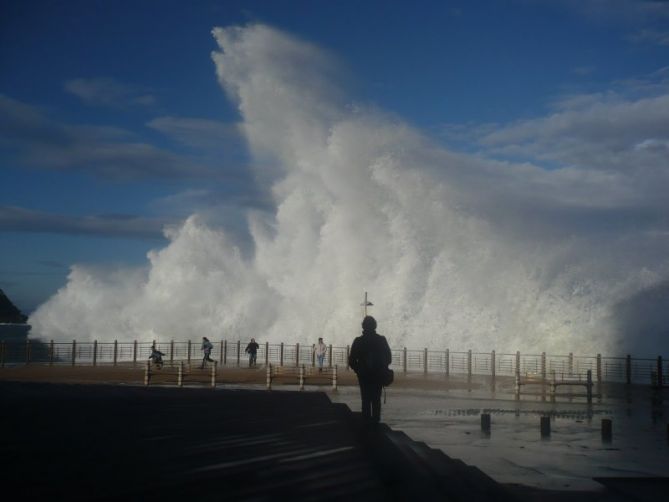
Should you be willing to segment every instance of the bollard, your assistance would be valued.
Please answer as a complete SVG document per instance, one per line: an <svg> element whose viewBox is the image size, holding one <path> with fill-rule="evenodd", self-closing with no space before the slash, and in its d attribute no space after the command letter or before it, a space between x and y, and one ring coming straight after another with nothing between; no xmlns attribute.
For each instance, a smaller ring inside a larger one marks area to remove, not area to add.
<svg viewBox="0 0 669 502"><path fill-rule="evenodd" d="M632 366L631 355L628 354L626 357L625 369L626 377L626 385L630 385L632 381Z"/></svg>
<svg viewBox="0 0 669 502"><path fill-rule="evenodd" d="M53 364L55 355L54 352L55 347L54 346L54 341L52 340L50 341L49 352L49 365L52 366ZM3 352L4 354L4 349Z"/></svg>
<svg viewBox="0 0 669 502"><path fill-rule="evenodd" d="M446 376L449 377L450 375L450 350L448 349L446 349L445 354L445 368Z"/></svg>
<svg viewBox="0 0 669 502"><path fill-rule="evenodd" d="M662 356L658 356L657 361L657 382L658 388L662 388L663 386L663 363Z"/></svg>
<svg viewBox="0 0 669 502"><path fill-rule="evenodd" d="M516 399L519 399L520 397L520 386L521 388L520 379L520 375L517 373L515 376L515 393Z"/></svg>
<svg viewBox="0 0 669 502"><path fill-rule="evenodd" d="M304 390L304 374L305 370L304 365L300 365L302 366L299 366L299 389L300 391Z"/></svg>
<svg viewBox="0 0 669 502"><path fill-rule="evenodd" d="M481 430L485 433L489 434L491 431L491 418L490 414L484 413L485 414L481 414Z"/></svg>
<svg viewBox="0 0 669 502"><path fill-rule="evenodd" d="M332 389L333 391L337 391L337 365L335 365L333 369L332 376Z"/></svg>
<svg viewBox="0 0 669 502"><path fill-rule="evenodd" d="M544 438L550 437L551 431L550 421L550 417L548 416L542 416L540 420L540 423L541 437Z"/></svg>
<svg viewBox="0 0 669 502"><path fill-rule="evenodd" d="M271 390L271 364L267 364L266 375L266 388L267 390Z"/></svg>
<svg viewBox="0 0 669 502"><path fill-rule="evenodd" d="M184 370L183 372L184 366L183 361L180 361L177 370L177 383L178 387L183 387L183 376Z"/></svg>
<svg viewBox="0 0 669 502"><path fill-rule="evenodd" d="M428 371L428 349L426 348L424 348L424 354L423 358L424 362L424 375L427 375Z"/></svg>
<svg viewBox="0 0 669 502"><path fill-rule="evenodd" d="M77 341L73 340L72 345L72 358L71 363L73 367L75 366L76 358L76 342Z"/></svg>
<svg viewBox="0 0 669 502"><path fill-rule="evenodd" d="M151 372L150 371L150 361L147 361L146 363L144 381L144 385L148 387L150 383Z"/></svg>
<svg viewBox="0 0 669 502"><path fill-rule="evenodd" d="M211 386L214 390L216 387L217 365L217 363L215 360L211 368Z"/></svg>
<svg viewBox="0 0 669 502"><path fill-rule="evenodd" d="M601 419L601 433L602 441L606 442L610 442L612 439L612 419Z"/></svg>
<svg viewBox="0 0 669 502"><path fill-rule="evenodd" d="M118 341L116 340L114 341L113 356L113 366L115 366L117 365L118 355Z"/></svg>
<svg viewBox="0 0 669 502"><path fill-rule="evenodd" d="M92 363L94 367L97 366L97 361L98 343L96 339L93 344L93 363Z"/></svg>

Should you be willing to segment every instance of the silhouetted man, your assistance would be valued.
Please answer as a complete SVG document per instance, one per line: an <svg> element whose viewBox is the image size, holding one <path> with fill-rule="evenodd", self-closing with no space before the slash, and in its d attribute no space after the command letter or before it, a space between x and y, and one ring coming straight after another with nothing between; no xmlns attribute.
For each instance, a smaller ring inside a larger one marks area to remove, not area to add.
<svg viewBox="0 0 669 502"><path fill-rule="evenodd" d="M357 374L361 391L362 409L363 420L377 424L380 420L382 383L384 374L392 360L391 352L386 338L376 333L377 324L374 318L366 315L362 323L362 336L356 337L350 350L349 365Z"/></svg>

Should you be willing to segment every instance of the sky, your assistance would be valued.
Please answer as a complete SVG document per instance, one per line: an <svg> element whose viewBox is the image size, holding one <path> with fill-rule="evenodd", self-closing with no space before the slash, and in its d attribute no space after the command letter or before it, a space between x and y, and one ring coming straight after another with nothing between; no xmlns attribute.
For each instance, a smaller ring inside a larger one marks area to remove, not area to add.
<svg viewBox="0 0 669 502"><path fill-rule="evenodd" d="M623 268L637 277L599 286L610 292L609 302L629 308L642 295L664 294L668 278L666 257L669 216L666 199L669 169L669 2L623 0L434 2L341 1L1 1L0 10L0 287L25 313L32 313L58 292L76 287L77 275L88 269L109 281L142 269L150 277L158 271L152 257L174 250L184 222L195 213L206 229L222 232L244 259L260 256L262 248L248 215L265 215L278 230L290 189L291 166L302 157L285 154L309 145L284 144L254 122L248 94L263 98L250 75L302 87L305 102L283 108L268 99L260 123L286 126L269 112L290 114L315 98L307 113L317 125L338 123L346 114L369 116L379 135L392 126L405 132L386 132L406 146L388 145L398 157L414 148L439 149L445 161L406 156L405 169L429 163L422 171L469 196L452 207L492 226L508 240L524 241L523 251L546 245L546 227L560 243L594 234L605 237L582 245L593 256L626 242L601 277ZM217 61L211 53L227 49L233 54L263 62L264 67ZM213 28L241 27L258 40L243 44L230 35L212 36ZM261 44L276 44L276 61L260 59ZM455 177L433 164L460 166ZM255 264L254 280L271 283ZM490 244L496 252L514 254L510 249ZM561 206L543 203L553 196ZM482 241L493 242L482 229ZM260 25L269 35L252 30Z"/></svg>

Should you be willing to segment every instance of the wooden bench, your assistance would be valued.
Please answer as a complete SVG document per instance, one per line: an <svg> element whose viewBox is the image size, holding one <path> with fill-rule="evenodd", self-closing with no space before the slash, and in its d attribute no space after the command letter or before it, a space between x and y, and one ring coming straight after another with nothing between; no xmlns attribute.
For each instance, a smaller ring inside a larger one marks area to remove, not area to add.
<svg viewBox="0 0 669 502"><path fill-rule="evenodd" d="M182 361L176 362L165 362L160 366L148 361L146 361L144 383L146 387L153 383L170 383L175 382L178 387L183 387L184 381L187 377L191 381L209 384L212 388L216 388L217 362L210 363L208 368L200 369L199 365L188 364Z"/></svg>
<svg viewBox="0 0 669 502"><path fill-rule="evenodd" d="M278 379L281 379L294 382L298 384L300 390L304 390L304 383L308 378L310 383L314 381L318 382L319 380L325 383L332 383L332 390L337 390L337 366L331 367L325 367L319 372L319 368L301 365L299 366L280 366L269 364L267 368L266 388L271 391L272 382Z"/></svg>

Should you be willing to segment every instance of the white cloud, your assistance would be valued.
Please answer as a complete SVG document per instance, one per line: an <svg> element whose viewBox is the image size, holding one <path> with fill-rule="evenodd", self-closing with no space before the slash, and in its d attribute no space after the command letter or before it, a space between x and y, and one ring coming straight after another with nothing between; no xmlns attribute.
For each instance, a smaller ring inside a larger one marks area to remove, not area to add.
<svg viewBox="0 0 669 502"><path fill-rule="evenodd" d="M67 286L30 317L36 333L56 337L175 339L188 335L312 343L318 335L344 346L359 332L361 294L369 290L380 329L395 347L555 352L656 354L669 348L654 323L631 339L616 315L616 305L627 305L625 319L632 319L638 302L628 300L669 281L669 241L666 205L658 194L667 188L667 161L648 152L663 147L666 98L661 94L632 101L620 98L605 102L596 97L557 110L550 116L506 126L485 136L487 146L503 152L516 146L529 160L519 162L490 160L482 155L456 154L433 145L418 131L377 111L349 107L343 93L336 89L332 62L324 52L264 25L214 30L220 50L213 55L220 82L243 115L243 129L257 163L257 175L274 197L273 212L248 212L252 248L243 251L226 231L215 230L195 216L169 235L170 245L150 255L147 272L123 277L94 270L75 269ZM549 171L532 160L548 158L559 165ZM658 303L659 321L669 311Z"/></svg>
<svg viewBox="0 0 669 502"><path fill-rule="evenodd" d="M77 78L65 82L64 86L65 90L81 99L86 105L119 108L124 108L132 106L147 106L155 104L156 100L154 96L138 87L120 82L111 78Z"/></svg>

